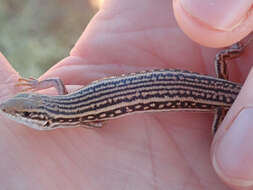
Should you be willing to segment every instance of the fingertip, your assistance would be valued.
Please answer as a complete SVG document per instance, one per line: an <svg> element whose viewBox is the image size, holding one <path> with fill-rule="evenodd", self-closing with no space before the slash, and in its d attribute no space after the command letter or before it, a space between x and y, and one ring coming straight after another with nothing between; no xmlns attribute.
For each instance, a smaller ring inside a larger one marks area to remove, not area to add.
<svg viewBox="0 0 253 190"><path fill-rule="evenodd" d="M13 73L18 74L15 69L11 66L7 59L2 53L1 51L0 54L0 70L3 71L0 76L1 78L2 74L9 74Z"/></svg>
<svg viewBox="0 0 253 190"><path fill-rule="evenodd" d="M253 137L253 92L251 92L251 88L253 84L253 71L251 71L242 89L235 102L231 108L219 129L216 134L212 145L212 162L215 170L222 180L230 186L239 189L253 187L253 167L252 163L253 157L252 141Z"/></svg>
<svg viewBox="0 0 253 190"><path fill-rule="evenodd" d="M221 47L228 46L242 39L250 33L253 29L253 16L251 6L253 5L248 1L233 1L229 2L225 1L216 0L209 4L208 1L196 0L174 0L173 3L174 14L179 25L182 30L193 40L205 46L219 48L217 47ZM225 9L232 9L233 13L231 15L231 10L227 11ZM238 6L242 8L238 10Z"/></svg>
<svg viewBox="0 0 253 190"><path fill-rule="evenodd" d="M235 120L231 124L228 130L216 145L212 161L213 161L213 165L215 169L218 174L224 181L232 186L245 187L253 187L253 169L252 162L253 156L252 143L251 143L253 136L253 129L252 125L253 121L252 117L253 113L253 107L244 109L237 115Z"/></svg>
<svg viewBox="0 0 253 190"><path fill-rule="evenodd" d="M1 89L0 94L1 99L7 97L11 94L13 94L17 92L18 90L16 86L15 88L15 85L19 77L18 71L17 73L14 68L10 65L8 61L2 53L0 51L0 72L1 70L0 79L0 87Z"/></svg>
<svg viewBox="0 0 253 190"><path fill-rule="evenodd" d="M7 81L17 80L19 77L19 75L17 71L13 68L4 55L0 52L0 71L1 69L0 81L4 81L7 82L5 81L9 82Z"/></svg>

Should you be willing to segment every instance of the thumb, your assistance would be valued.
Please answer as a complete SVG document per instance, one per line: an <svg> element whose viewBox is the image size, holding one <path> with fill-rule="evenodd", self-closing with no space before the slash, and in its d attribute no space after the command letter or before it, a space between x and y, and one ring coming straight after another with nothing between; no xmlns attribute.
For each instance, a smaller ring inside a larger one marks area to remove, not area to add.
<svg viewBox="0 0 253 190"><path fill-rule="evenodd" d="M228 46L240 40L249 34L253 29L253 16L251 6L252 8L252 0L240 0L242 1L234 0L173 0L173 7L175 16L178 23L182 30L193 40L203 45L211 47L221 47Z"/></svg>
<svg viewBox="0 0 253 190"><path fill-rule="evenodd" d="M218 174L224 181L226 183L234 189L243 189L253 187L253 120L253 93L252 89L253 83L253 71L252 69L238 97L225 118L225 119L216 134L213 142L212 149L212 161L215 169Z"/></svg>

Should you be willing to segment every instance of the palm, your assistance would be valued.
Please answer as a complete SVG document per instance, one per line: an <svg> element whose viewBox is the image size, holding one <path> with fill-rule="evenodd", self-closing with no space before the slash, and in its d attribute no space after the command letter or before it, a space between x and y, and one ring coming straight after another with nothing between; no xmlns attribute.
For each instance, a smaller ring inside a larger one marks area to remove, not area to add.
<svg viewBox="0 0 253 190"><path fill-rule="evenodd" d="M58 188L75 189L184 189L228 189L218 178L212 168L209 156L211 141L210 127L212 120L212 114L182 113L167 113L140 114L126 117L108 122L103 129L85 130L81 128L57 130L49 132L41 132L19 126L15 123L2 119L0 151L2 152L0 166L2 172L0 179L0 184L6 187L20 187L20 183L25 189L32 189L36 183L36 189L54 189ZM146 2L139 6L126 1L122 2L122 6L116 9L112 6L99 13L89 26L69 56L53 68L44 76L45 78L57 75L67 84L86 84L90 81L106 76L115 75L154 68L180 68L203 73L207 71L213 74L211 63L216 52L201 48L189 40L185 36L176 25L172 12L171 3L164 0L158 0L155 5L150 2ZM1 97L15 93L15 89L6 88L14 84L18 76L4 64L1 65L4 75L0 76L2 91ZM13 76L10 80L9 76Z"/></svg>

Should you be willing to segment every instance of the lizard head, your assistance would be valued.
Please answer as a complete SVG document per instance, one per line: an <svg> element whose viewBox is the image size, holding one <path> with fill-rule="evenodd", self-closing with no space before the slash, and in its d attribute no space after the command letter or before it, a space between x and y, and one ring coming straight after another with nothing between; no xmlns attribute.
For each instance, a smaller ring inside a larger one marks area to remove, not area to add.
<svg viewBox="0 0 253 190"><path fill-rule="evenodd" d="M23 124L29 127L39 130L45 130L45 128L43 128L48 120L47 114L45 112L41 111L43 107L43 102L41 98L42 97L37 94L27 93L21 93L11 98L0 104L0 113L1 113L6 116L15 121Z"/></svg>

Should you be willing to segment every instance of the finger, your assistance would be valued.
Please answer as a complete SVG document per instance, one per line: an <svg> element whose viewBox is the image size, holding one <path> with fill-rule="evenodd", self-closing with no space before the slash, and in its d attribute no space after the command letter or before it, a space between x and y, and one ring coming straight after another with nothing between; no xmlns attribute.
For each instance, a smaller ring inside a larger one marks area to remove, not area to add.
<svg viewBox="0 0 253 190"><path fill-rule="evenodd" d="M5 57L0 53L0 69L1 73L0 78L0 89L1 87L0 95L1 99L4 99L9 96L14 94L19 91L19 87L18 89L15 85L17 83L19 76L19 75L13 68L9 63Z"/></svg>
<svg viewBox="0 0 253 190"><path fill-rule="evenodd" d="M219 176L229 185L235 189L243 189L253 187L253 151L252 147L253 143L253 93L252 89L253 83L253 71L252 69L235 103L231 108L229 112L219 129L214 139L212 147L212 161L215 169Z"/></svg>
<svg viewBox="0 0 253 190"><path fill-rule="evenodd" d="M211 3L207 0L174 0L173 3L174 13L177 21L183 31L193 40L203 45L211 47L221 47L228 46L240 40L249 34L253 29L253 14L251 14L252 10L252 0L244 0L240 1L236 0L215 0Z"/></svg>

